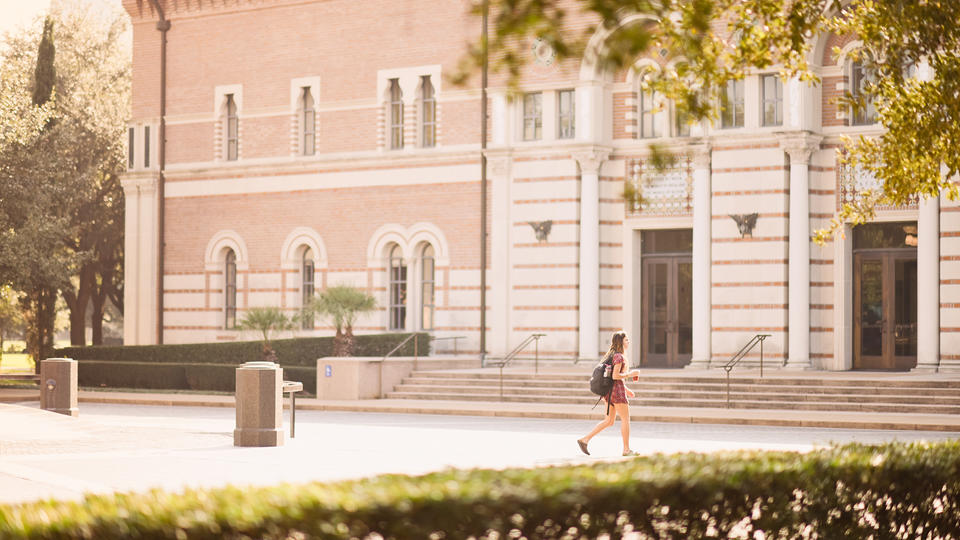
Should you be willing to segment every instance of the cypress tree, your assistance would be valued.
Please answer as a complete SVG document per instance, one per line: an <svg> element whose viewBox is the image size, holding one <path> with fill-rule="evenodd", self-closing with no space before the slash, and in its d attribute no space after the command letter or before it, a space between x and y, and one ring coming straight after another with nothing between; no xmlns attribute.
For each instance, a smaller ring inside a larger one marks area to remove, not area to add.
<svg viewBox="0 0 960 540"><path fill-rule="evenodd" d="M34 360L36 373L40 372L40 361L53 356L56 310L57 288L43 283L36 283L26 291L20 305L24 308L24 318L27 323L25 335L27 350ZM48 16L44 22L43 34L39 45L36 68L34 74L34 85L31 102L37 107L46 103L52 98L55 84L56 74L54 63L55 59L55 51L53 31L53 20Z"/></svg>
<svg viewBox="0 0 960 540"><path fill-rule="evenodd" d="M54 63L55 55L55 49L53 31L53 21L49 16L45 19L43 32L39 47L37 61L34 76L34 87L32 97L32 103L39 106L49 101L53 93L56 76Z"/></svg>

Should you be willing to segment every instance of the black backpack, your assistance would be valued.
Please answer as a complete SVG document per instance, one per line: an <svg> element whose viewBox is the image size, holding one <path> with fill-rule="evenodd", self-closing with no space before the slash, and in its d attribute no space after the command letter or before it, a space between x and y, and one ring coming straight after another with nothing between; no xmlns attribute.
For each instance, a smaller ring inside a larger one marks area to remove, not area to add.
<svg viewBox="0 0 960 540"><path fill-rule="evenodd" d="M605 358L597 364L593 371L590 381L590 389L592 393L602 397L609 396L612 390L614 383L612 375L612 359Z"/></svg>

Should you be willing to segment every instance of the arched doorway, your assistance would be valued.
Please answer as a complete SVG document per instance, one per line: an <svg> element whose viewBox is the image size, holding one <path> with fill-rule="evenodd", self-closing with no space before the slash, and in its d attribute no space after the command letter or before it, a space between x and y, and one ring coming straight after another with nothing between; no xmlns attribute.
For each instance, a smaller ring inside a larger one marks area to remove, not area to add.
<svg viewBox="0 0 960 540"><path fill-rule="evenodd" d="M692 355L692 230L688 229L643 231L641 243L642 263L642 314L641 367L677 368L686 366L690 362Z"/></svg>
<svg viewBox="0 0 960 540"><path fill-rule="evenodd" d="M917 365L917 222L896 222L861 225L853 229L854 275L854 369L875 370L909 370Z"/></svg>

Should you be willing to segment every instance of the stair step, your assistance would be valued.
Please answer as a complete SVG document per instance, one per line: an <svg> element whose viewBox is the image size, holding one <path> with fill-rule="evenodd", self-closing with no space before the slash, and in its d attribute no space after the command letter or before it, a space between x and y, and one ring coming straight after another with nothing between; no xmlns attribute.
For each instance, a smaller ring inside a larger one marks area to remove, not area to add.
<svg viewBox="0 0 960 540"><path fill-rule="evenodd" d="M871 403L960 406L960 397L939 397L922 394L880 394L875 392L867 395L859 395L783 392L759 392L731 391L731 399L738 400L820 402ZM439 392L446 394L501 394L512 396L527 395L539 397L541 401L552 402L556 398L593 396L587 389L534 388L519 386L496 386L464 385L420 385L407 383L396 386L395 391L415 393ZM683 391L675 391L660 389L639 390L632 388L640 399L726 399L726 392L709 391L702 389Z"/></svg>
<svg viewBox="0 0 960 540"><path fill-rule="evenodd" d="M867 397L880 393L887 395L936 397L946 399L960 399L960 388L935 389L908 387L884 387L864 386L860 387L842 386L817 386L803 389L803 393L850 396L861 395ZM629 388L639 392L663 391L690 392L719 392L726 393L727 387L725 383L681 384L663 384L642 381L629 383ZM472 387L480 384L499 387L499 380L478 380L466 377L448 379L408 377L400 383L405 386L457 387L462 386ZM570 381L519 380L505 378L503 384L505 388L549 389L562 390L587 390L586 380ZM795 393L798 387L789 385L730 384L731 393L757 392L762 393Z"/></svg>
<svg viewBox="0 0 960 540"><path fill-rule="evenodd" d="M937 414L960 414L960 406L944 406L938 405L844 402L806 402L742 400L732 399L729 404L729 408L748 409L840 411L851 412L904 413ZM544 403L542 397L527 395L504 395L502 401L498 394L468 394L464 393L450 394L435 392L422 393L396 391L387 393L386 397L392 399L442 400L453 401L501 401L519 403ZM726 399L660 399L640 396L630 400L633 406L707 408L722 408L727 407ZM567 396L555 396L548 402L562 404L592 404L597 402L596 397Z"/></svg>

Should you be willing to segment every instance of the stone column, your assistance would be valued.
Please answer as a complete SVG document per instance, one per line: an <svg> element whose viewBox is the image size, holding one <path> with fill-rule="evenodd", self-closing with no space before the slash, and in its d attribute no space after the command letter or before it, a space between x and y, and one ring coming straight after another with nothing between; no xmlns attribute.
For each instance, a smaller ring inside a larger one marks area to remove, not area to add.
<svg viewBox="0 0 960 540"><path fill-rule="evenodd" d="M274 362L247 362L236 369L236 428L234 432L234 445L244 447L280 446L284 443L282 425L282 369Z"/></svg>
<svg viewBox="0 0 960 540"><path fill-rule="evenodd" d="M491 328L488 334L487 347L492 357L504 357L511 349L511 314L512 310L511 295L512 280L511 269L512 245L511 222L511 177L510 173L512 158L507 154L495 150L488 152L487 171L491 189L490 252L490 259L488 305L490 309L487 325Z"/></svg>
<svg viewBox="0 0 960 540"><path fill-rule="evenodd" d="M940 206L938 197L923 198L919 203L918 222L917 296L917 365L914 371L931 372L938 372L940 361L940 267Z"/></svg>
<svg viewBox="0 0 960 540"><path fill-rule="evenodd" d="M811 235L809 199L809 164L812 153L818 149L821 138L803 134L784 136L780 142L782 148L788 153L790 159L789 194L789 229L788 298L789 305L788 322L788 356L786 367L797 369L807 369L811 368L810 355L810 250Z"/></svg>
<svg viewBox="0 0 960 540"><path fill-rule="evenodd" d="M708 368L711 360L712 352L712 300L711 296L712 282L711 264L712 260L712 201L711 178L711 153L709 145L697 145L690 148L693 155L693 217L692 290L692 322L693 352L690 368Z"/></svg>
<svg viewBox="0 0 960 540"><path fill-rule="evenodd" d="M574 155L581 169L579 263L579 359L594 359L599 353L599 172L602 162L609 156L609 151L594 148Z"/></svg>
<svg viewBox="0 0 960 540"><path fill-rule="evenodd" d="M124 299L127 315L124 326L124 343L129 345L154 344L156 340L158 230L157 225L158 209L157 190L158 178L153 172L133 172L124 176L122 183L125 195L125 239L124 274L125 278Z"/></svg>
<svg viewBox="0 0 960 540"><path fill-rule="evenodd" d="M40 379L41 409L75 417L78 416L78 366L76 361L68 358L49 358L41 361Z"/></svg>

